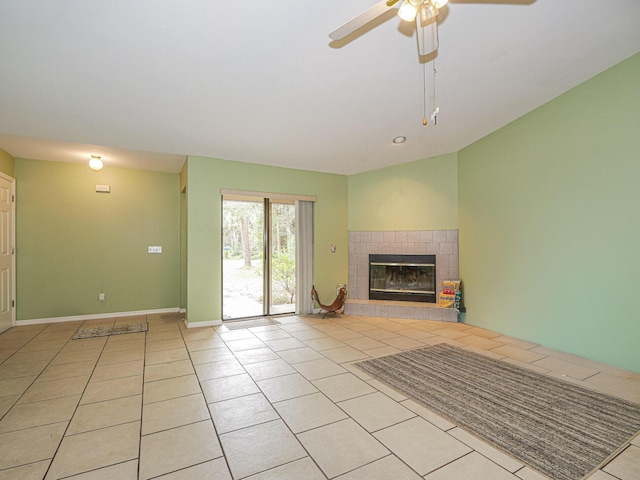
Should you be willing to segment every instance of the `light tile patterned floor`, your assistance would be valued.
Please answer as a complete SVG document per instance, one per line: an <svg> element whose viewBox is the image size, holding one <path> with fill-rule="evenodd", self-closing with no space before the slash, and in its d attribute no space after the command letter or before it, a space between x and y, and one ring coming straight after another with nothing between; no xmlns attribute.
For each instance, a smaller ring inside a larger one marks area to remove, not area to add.
<svg viewBox="0 0 640 480"><path fill-rule="evenodd" d="M0 335L0 480L15 479L187 479L318 480L322 479L359 480L443 480L454 479L495 480L539 480L544 477L353 367L352 362L420 346L445 342L640 403L640 375L464 324L350 316L322 319L317 316L281 317L278 325L231 330L226 327L186 329L179 315L154 316L15 327ZM620 454L592 476L591 480L640 479L640 437L636 437ZM78 327L138 322L148 320L149 332L70 341Z"/></svg>

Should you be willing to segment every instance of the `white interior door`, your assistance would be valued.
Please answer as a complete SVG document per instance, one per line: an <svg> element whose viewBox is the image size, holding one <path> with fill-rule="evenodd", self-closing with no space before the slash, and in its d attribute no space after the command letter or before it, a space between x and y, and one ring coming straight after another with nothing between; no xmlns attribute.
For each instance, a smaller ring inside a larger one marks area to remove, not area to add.
<svg viewBox="0 0 640 480"><path fill-rule="evenodd" d="M0 333L14 325L14 214L14 179L0 173Z"/></svg>

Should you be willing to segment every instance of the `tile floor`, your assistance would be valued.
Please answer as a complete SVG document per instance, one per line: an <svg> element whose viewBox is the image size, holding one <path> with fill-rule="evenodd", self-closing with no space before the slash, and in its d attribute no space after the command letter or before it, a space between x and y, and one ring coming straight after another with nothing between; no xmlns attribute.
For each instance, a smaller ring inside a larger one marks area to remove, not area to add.
<svg viewBox="0 0 640 480"><path fill-rule="evenodd" d="M178 314L17 327L0 334L0 479L63 479L237 479L444 480L448 479L539 480L542 476L354 368L352 362L443 341L640 403L640 374L632 373L465 324L350 316L322 320L318 316L280 317L278 325L231 330L227 327L186 329ZM591 480L640 479L640 436L636 437L622 452L592 476ZM149 332L70 341L78 327L146 321Z"/></svg>

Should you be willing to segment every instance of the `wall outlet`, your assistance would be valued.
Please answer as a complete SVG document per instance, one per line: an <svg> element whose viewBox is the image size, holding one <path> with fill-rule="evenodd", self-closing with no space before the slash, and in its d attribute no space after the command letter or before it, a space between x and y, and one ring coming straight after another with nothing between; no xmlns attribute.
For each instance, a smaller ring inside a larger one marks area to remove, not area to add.
<svg viewBox="0 0 640 480"><path fill-rule="evenodd" d="M162 252L162 246L148 246L148 253L156 253L161 254Z"/></svg>
<svg viewBox="0 0 640 480"><path fill-rule="evenodd" d="M106 299L106 294L104 293L100 293L99 296L99 301L105 301Z"/></svg>

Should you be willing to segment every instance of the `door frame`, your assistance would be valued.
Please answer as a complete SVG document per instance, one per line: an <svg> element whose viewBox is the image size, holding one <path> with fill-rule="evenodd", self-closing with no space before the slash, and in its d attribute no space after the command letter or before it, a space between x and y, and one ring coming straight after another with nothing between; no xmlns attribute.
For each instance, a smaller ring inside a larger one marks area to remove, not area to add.
<svg viewBox="0 0 640 480"><path fill-rule="evenodd" d="M262 266L263 270L262 281L262 310L260 314L242 317L225 318L224 297L224 285L225 281L224 268L224 219L221 223L221 300L222 321L233 321L243 318L251 318L280 315L290 315L296 312L296 304L291 312L274 313L272 309L273 287L272 248L272 240L273 234L272 230L273 212L273 204L283 204L292 205L295 209L295 201L297 196L285 194L267 194L263 193L221 190L221 217L224 218L225 201L251 202L262 206Z"/></svg>
<svg viewBox="0 0 640 480"><path fill-rule="evenodd" d="M11 259L11 273L10 277L11 289L11 296L10 300L11 304L11 325L12 327L16 325L16 253L15 249L16 243L16 217L15 213L16 207L16 200L15 187L16 183L15 178L3 172L0 172L0 177L10 183L11 206L10 211L10 223L11 233L10 237Z"/></svg>

